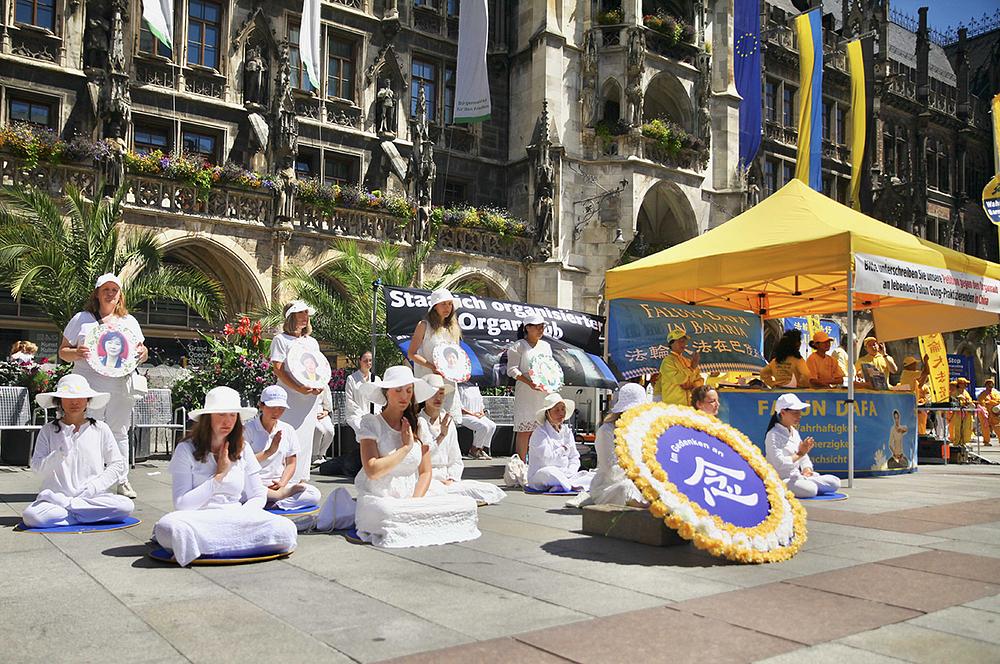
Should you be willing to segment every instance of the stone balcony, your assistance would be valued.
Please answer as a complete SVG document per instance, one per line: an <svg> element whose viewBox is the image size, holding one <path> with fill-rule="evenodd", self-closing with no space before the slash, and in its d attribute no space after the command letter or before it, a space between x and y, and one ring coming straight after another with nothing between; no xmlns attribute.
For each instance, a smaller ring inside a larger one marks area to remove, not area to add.
<svg viewBox="0 0 1000 664"><path fill-rule="evenodd" d="M695 152L682 150L679 154L672 153L664 148L654 139L635 133L606 137L602 137L590 132L584 139L590 145L587 154L590 160L617 159L626 160L635 159L651 162L663 167L699 173L704 170Z"/></svg>

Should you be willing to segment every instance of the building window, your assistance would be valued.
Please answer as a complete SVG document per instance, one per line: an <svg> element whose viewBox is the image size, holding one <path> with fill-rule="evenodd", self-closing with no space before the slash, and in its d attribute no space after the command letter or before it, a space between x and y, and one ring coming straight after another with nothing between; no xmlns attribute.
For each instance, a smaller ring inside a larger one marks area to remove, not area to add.
<svg viewBox="0 0 1000 664"><path fill-rule="evenodd" d="M467 184L449 179L445 181L443 192L443 201L445 205L459 204L467 202Z"/></svg>
<svg viewBox="0 0 1000 664"><path fill-rule="evenodd" d="M938 177L937 188L941 191L947 193L951 191L950 164L950 157L944 150L943 146L939 144L938 163Z"/></svg>
<svg viewBox="0 0 1000 664"><path fill-rule="evenodd" d="M444 87L443 110L444 120L445 124L452 124L454 119L455 84L456 76L455 65L446 65L444 71Z"/></svg>
<svg viewBox="0 0 1000 664"><path fill-rule="evenodd" d="M937 189L938 187L938 164L937 155L929 141L928 146L925 156L927 173L927 186Z"/></svg>
<svg viewBox="0 0 1000 664"><path fill-rule="evenodd" d="M776 82L769 80L765 82L765 119L774 123L777 119L777 111L776 106L777 102L778 86Z"/></svg>
<svg viewBox="0 0 1000 664"><path fill-rule="evenodd" d="M783 88L782 105L782 118L783 126L788 127L795 127L797 123L795 116L795 94L796 90L786 84Z"/></svg>
<svg viewBox="0 0 1000 664"><path fill-rule="evenodd" d="M892 126L886 122L883 126L883 167L885 175L890 176L896 175L895 146L895 140Z"/></svg>
<svg viewBox="0 0 1000 664"><path fill-rule="evenodd" d="M909 139L909 131L903 126L897 128L896 141L895 145L896 149L896 164L898 177L905 180L910 178L910 162Z"/></svg>
<svg viewBox="0 0 1000 664"><path fill-rule="evenodd" d="M786 161L782 161L782 178L781 183L782 185L786 184L794 178L794 165L790 162Z"/></svg>
<svg viewBox="0 0 1000 664"><path fill-rule="evenodd" d="M305 149L304 148L299 150L295 163L296 176L301 179L318 179L320 174L318 169L319 159L319 155L318 151Z"/></svg>
<svg viewBox="0 0 1000 664"><path fill-rule="evenodd" d="M221 30L221 6L207 0L190 0L189 9L188 42L188 50L187 59L188 63L211 68L218 68L218 54Z"/></svg>
<svg viewBox="0 0 1000 664"><path fill-rule="evenodd" d="M299 25L290 25L288 29L289 53L289 60L291 72L291 81L293 86L298 89L310 92L313 88L308 76L307 70L301 61L299 44L300 42L300 29Z"/></svg>
<svg viewBox="0 0 1000 664"><path fill-rule="evenodd" d="M134 150L139 153L150 153L158 150L165 153L170 152L170 133L169 129L158 127L145 126L137 124L134 129L133 144Z"/></svg>
<svg viewBox="0 0 1000 664"><path fill-rule="evenodd" d="M823 101L821 110L822 120L822 138L825 140L831 140L830 130L831 126L830 120L831 106L825 101Z"/></svg>
<svg viewBox="0 0 1000 664"><path fill-rule="evenodd" d="M835 107L836 121L836 143L843 145L847 143L846 116L845 110L843 106L838 105Z"/></svg>
<svg viewBox="0 0 1000 664"><path fill-rule="evenodd" d="M446 7L448 16L455 17L459 16L460 0L447 0L447 4Z"/></svg>
<svg viewBox="0 0 1000 664"><path fill-rule="evenodd" d="M327 37L327 92L328 96L354 101L354 63L355 59L353 42L332 34Z"/></svg>
<svg viewBox="0 0 1000 664"><path fill-rule="evenodd" d="M414 0L414 7L423 7L431 9L436 9L436 0Z"/></svg>
<svg viewBox="0 0 1000 664"><path fill-rule="evenodd" d="M15 97L11 97L8 106L8 122L21 122L44 128L53 128L53 105L49 103Z"/></svg>
<svg viewBox="0 0 1000 664"><path fill-rule="evenodd" d="M16 14L15 19L17 23L31 25L46 29L53 32L55 31L55 0L17 0L16 5Z"/></svg>
<svg viewBox="0 0 1000 664"><path fill-rule="evenodd" d="M426 99L427 115L428 120L433 122L436 118L437 70L436 64L414 59L411 68L411 116L416 117L420 85L423 84Z"/></svg>
<svg viewBox="0 0 1000 664"><path fill-rule="evenodd" d="M765 195L768 196L774 193L778 189L777 176L777 165L774 159L765 159L764 166L764 183Z"/></svg>
<svg viewBox="0 0 1000 664"><path fill-rule="evenodd" d="M217 136L212 134L201 131L189 129L182 130L182 144L184 153L190 155L197 155L203 157L206 161L214 163L217 161Z"/></svg>
<svg viewBox="0 0 1000 664"><path fill-rule="evenodd" d="M355 171L355 167L357 160L346 156L334 153L327 153L324 162L324 183L328 185L338 184L342 186L352 184L356 181Z"/></svg>
<svg viewBox="0 0 1000 664"><path fill-rule="evenodd" d="M144 19L140 21L139 48L140 52L163 57L168 59L172 59L172 49L164 44L152 34L146 21Z"/></svg>

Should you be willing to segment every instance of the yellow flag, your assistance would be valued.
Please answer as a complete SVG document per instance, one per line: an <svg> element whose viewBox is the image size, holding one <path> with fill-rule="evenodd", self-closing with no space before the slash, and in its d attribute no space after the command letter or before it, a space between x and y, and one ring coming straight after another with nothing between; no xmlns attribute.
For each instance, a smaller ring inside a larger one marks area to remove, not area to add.
<svg viewBox="0 0 1000 664"><path fill-rule="evenodd" d="M821 331L820 317L817 315L810 315L806 317L809 340L812 340L815 334Z"/></svg>
<svg viewBox="0 0 1000 664"><path fill-rule="evenodd" d="M922 357L926 357L929 365L929 378L927 387L930 394L932 403L938 403L949 399L949 383L950 377L945 343L943 337L939 332L934 334L925 335L918 338L920 352Z"/></svg>
<svg viewBox="0 0 1000 664"><path fill-rule="evenodd" d="M994 145L995 173L1000 175L1000 93L997 93L992 100L992 118Z"/></svg>

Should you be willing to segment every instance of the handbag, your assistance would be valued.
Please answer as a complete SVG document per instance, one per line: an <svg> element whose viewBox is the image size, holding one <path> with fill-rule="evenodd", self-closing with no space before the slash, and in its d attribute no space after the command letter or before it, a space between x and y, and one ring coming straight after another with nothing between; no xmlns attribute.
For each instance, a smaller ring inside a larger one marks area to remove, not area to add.
<svg viewBox="0 0 1000 664"><path fill-rule="evenodd" d="M147 394L149 389L147 377L136 372L134 372L128 376L126 384L126 390L130 397L137 401L144 399Z"/></svg>

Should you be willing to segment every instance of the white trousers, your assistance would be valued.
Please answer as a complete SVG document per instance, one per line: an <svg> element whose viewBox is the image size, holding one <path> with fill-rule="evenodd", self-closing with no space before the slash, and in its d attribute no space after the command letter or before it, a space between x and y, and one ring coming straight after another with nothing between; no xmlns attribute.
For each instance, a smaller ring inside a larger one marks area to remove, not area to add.
<svg viewBox="0 0 1000 664"><path fill-rule="evenodd" d="M487 417L476 417L465 413L462 417L461 426L467 428L473 432L473 438L472 447L484 449L489 451L497 426L492 420Z"/></svg>
<svg viewBox="0 0 1000 664"><path fill-rule="evenodd" d="M283 499L277 501L272 504L268 504L268 508L275 508L285 510L293 510L311 506L317 506L320 504L321 496L319 489L311 485L303 483L305 488L300 492Z"/></svg>
<svg viewBox="0 0 1000 664"><path fill-rule="evenodd" d="M528 480L528 487L535 490L544 491L555 489L563 491L583 490L589 491L594 475L592 471L578 471L574 473L569 473L565 470L554 466L547 466L536 471Z"/></svg>
<svg viewBox="0 0 1000 664"><path fill-rule="evenodd" d="M841 487L841 480L836 476L827 474L827 475L814 474L808 477L798 475L794 475L785 482L787 486L797 498L812 498L820 494L827 494L837 492Z"/></svg>
<svg viewBox="0 0 1000 664"><path fill-rule="evenodd" d="M46 489L40 492L33 503L24 510L22 518L26 526L33 528L45 528L59 526L119 521L130 515L134 510L133 501L125 497L108 493L104 493L89 497L70 497Z"/></svg>
<svg viewBox="0 0 1000 664"><path fill-rule="evenodd" d="M135 404L135 399L129 395L126 385L127 377L113 378L99 376L89 379L90 384L93 389L100 392L107 392L111 395L106 406L101 409L89 409L88 414L95 419L105 422L111 430L124 460L124 469L118 481L124 482L128 480L128 474L130 467L129 442L128 432L131 426L132 411Z"/></svg>
<svg viewBox="0 0 1000 664"><path fill-rule="evenodd" d="M319 420L318 419L315 428L313 449L318 455L322 455L333 442L336 430L336 426L329 415Z"/></svg>

